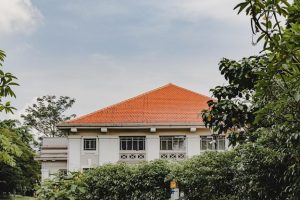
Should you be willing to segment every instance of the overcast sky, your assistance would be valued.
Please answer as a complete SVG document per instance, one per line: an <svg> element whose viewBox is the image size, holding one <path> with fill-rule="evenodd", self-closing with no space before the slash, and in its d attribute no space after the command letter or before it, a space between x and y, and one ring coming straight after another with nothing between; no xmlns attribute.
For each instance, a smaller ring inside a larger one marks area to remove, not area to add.
<svg viewBox="0 0 300 200"><path fill-rule="evenodd" d="M4 65L4 70L14 73L19 79L20 86L15 88L17 98L11 101L18 110L13 117L18 118L19 114L39 96L51 94L56 95L65 95L76 98L76 102L71 111L79 116L166 84L170 82L206 95L210 95L209 88L226 83L218 71L218 62L223 57L237 59L257 53L257 48L251 45L251 34L248 17L242 16L237 16L233 8L240 0L82 0L0 0L0 48L8 53ZM2 119L9 116L1 114Z"/></svg>

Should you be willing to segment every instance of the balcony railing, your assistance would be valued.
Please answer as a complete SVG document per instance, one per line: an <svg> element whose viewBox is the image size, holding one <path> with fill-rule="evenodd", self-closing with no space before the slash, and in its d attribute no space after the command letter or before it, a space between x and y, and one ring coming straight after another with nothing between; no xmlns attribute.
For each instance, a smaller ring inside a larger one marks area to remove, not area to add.
<svg viewBox="0 0 300 200"><path fill-rule="evenodd" d="M160 159L178 160L182 160L186 159L186 152L184 151L160 151Z"/></svg>
<svg viewBox="0 0 300 200"><path fill-rule="evenodd" d="M146 152L144 151L120 151L119 157L119 161L122 162L136 162L145 161L146 159Z"/></svg>

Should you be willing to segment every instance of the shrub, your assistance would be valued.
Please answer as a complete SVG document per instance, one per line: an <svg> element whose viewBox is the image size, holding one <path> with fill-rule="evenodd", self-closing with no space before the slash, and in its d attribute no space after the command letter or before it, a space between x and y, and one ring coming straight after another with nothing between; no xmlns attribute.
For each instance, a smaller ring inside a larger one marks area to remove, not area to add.
<svg viewBox="0 0 300 200"><path fill-rule="evenodd" d="M133 171L129 165L123 164L109 164L102 166L98 167L86 173L84 178L86 183L88 187L88 191L86 199L128 199L130 194L129 195L130 187L130 180L133 175Z"/></svg>
<svg viewBox="0 0 300 200"><path fill-rule="evenodd" d="M85 177L85 182L88 186L88 190L86 198L91 200L106 199L149 199L165 199L169 197L168 185L165 179L170 172L167 162L159 161L155 161L153 162L145 163L138 165L114 164L116 165L111 164L102 166L88 172Z"/></svg>
<svg viewBox="0 0 300 200"><path fill-rule="evenodd" d="M282 192L283 192L284 184L282 184L284 176L283 176L285 169L284 165L280 160L280 153L272 149L250 143L240 146L236 151L235 168L236 168L235 172L234 181L235 196L240 199L266 199L264 200L273 199L287 199Z"/></svg>
<svg viewBox="0 0 300 200"><path fill-rule="evenodd" d="M64 176L59 174L52 179L45 180L37 189L36 196L37 194L37 200L46 200L44 199L51 200L80 200L85 199L86 190L87 186L82 180L82 174L77 172L73 172L67 176Z"/></svg>
<svg viewBox="0 0 300 200"><path fill-rule="evenodd" d="M285 190L286 186L284 178L284 171L286 171L286 166L280 160L282 153L276 151L265 147L250 143L239 146L236 150L225 152L208 152L203 154L181 162L169 162L160 160L142 163L137 165L119 164L109 164L101 166L84 173L73 173L66 177L58 176L51 180L46 180L39 188L37 192L38 199L57 200L145 200L149 199L162 200L170 198L170 192L169 185L171 179L176 179L180 189L184 194L184 199L220 200L249 199L297 199L292 197L290 198ZM296 183L287 183L291 185Z"/></svg>
<svg viewBox="0 0 300 200"><path fill-rule="evenodd" d="M130 180L131 189L130 192L131 194L130 199L134 199L138 200L147 199L164 200L170 197L169 181L169 177L171 170L171 168L168 162L160 160L156 161L142 164L143 165L138 165L134 168L134 172L132 177Z"/></svg>
<svg viewBox="0 0 300 200"><path fill-rule="evenodd" d="M186 199L202 199L206 200L219 199L226 199L232 195L233 193L232 181L234 177L233 161L234 157L233 152L224 152L220 153L216 152L207 152L202 155L194 157L186 161L181 163L174 171L174 175L177 179L179 183L179 186L184 195Z"/></svg>
<svg viewBox="0 0 300 200"><path fill-rule="evenodd" d="M73 200L101 200L99 199L106 200L106 199L113 200L136 200L150 199L161 200L167 199L170 197L169 184L169 177L171 170L169 163L165 161L158 160L137 165L117 164L109 164L101 166L84 173L72 173L67 176L62 176L58 175L52 179L45 180L38 188L37 193L38 199L43 199L64 200L68 199Z"/></svg>

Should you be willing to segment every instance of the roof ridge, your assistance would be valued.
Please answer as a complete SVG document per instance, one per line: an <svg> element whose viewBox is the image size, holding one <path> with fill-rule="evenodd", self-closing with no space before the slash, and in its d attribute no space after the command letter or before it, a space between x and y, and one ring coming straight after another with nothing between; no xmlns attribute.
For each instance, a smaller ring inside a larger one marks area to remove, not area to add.
<svg viewBox="0 0 300 200"><path fill-rule="evenodd" d="M99 112L104 111L118 105L125 103L129 101L140 97L148 94L162 89L172 85L177 87L179 87L174 84L170 83L167 84L162 86L151 90L135 96L121 101L117 103L111 105L97 110L93 112L83 115L80 117L65 121L63 123L65 122L68 123L79 120L81 119L89 116Z"/></svg>
<svg viewBox="0 0 300 200"><path fill-rule="evenodd" d="M173 83L169 83L168 85L172 85L184 90L198 95L208 98L213 99L213 98L202 94L191 90L185 88L174 84Z"/></svg>

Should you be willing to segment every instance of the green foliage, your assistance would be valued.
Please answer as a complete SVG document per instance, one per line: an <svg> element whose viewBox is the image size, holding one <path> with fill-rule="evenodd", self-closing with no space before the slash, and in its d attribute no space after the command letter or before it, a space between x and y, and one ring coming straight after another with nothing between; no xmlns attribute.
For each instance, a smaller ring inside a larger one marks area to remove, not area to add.
<svg viewBox="0 0 300 200"><path fill-rule="evenodd" d="M15 144L15 140L16 138L10 133L12 132L6 129L0 129L0 134L1 132L0 139L0 159L3 163L11 166L15 166L16 164L15 160L16 158L21 156L22 152L18 146L19 145Z"/></svg>
<svg viewBox="0 0 300 200"><path fill-rule="evenodd" d="M167 177L170 172L170 169L167 163L162 161L155 161L153 162L146 163L139 165L128 165L124 164L114 165L108 165L102 166L88 172L86 178L86 182L88 186L88 199L134 199L138 200L143 199L166 199L169 195L169 186L168 182Z"/></svg>
<svg viewBox="0 0 300 200"><path fill-rule="evenodd" d="M57 200L62 199L67 199L82 200L84 199L91 200L107 199L112 200L127 199L134 200L151 199L164 200L170 197L168 176L170 173L170 166L167 162L161 161L153 161L155 162L144 163L140 165L112 164L101 166L83 173L76 173L66 177L59 176L51 180L45 180L37 191L38 199L53 199Z"/></svg>
<svg viewBox="0 0 300 200"><path fill-rule="evenodd" d="M8 72L4 72L4 71L0 69L0 112L5 111L6 113L10 112L12 113L15 108L11 106L11 105L10 101L3 102L3 98L8 97L16 97L16 96L11 87L14 86L19 85L15 82L14 82L17 78L12 74ZM2 67L4 60L4 59L6 56L5 52L1 50L0 51L0 67Z"/></svg>
<svg viewBox="0 0 300 200"><path fill-rule="evenodd" d="M26 125L35 129L39 132L46 136L54 137L55 136L60 136L64 134L58 129L57 130L57 125L61 122L68 120L75 117L75 113L69 116L65 116L63 113L68 109L75 103L75 99L65 96L61 96L58 98L55 96L48 95L37 98L36 103L26 109L26 114L20 116L23 118Z"/></svg>
<svg viewBox="0 0 300 200"><path fill-rule="evenodd" d="M231 133L229 138L232 145L234 145L238 142L243 142L248 137L247 132L256 128L253 124L255 117L254 113L258 108L251 104L253 98L255 82L259 79L258 73L265 69L262 61L266 58L262 57L251 57L249 58L244 58L240 61L229 60L224 58L220 61L219 68L222 74L230 85L222 86L218 86L211 90L211 91L218 101L209 101L208 104L210 108L209 110L203 110L202 117L206 126L213 129L214 132L219 134L228 132ZM253 140L253 138L249 138L247 139Z"/></svg>
<svg viewBox="0 0 300 200"><path fill-rule="evenodd" d="M5 160L1 159L0 164L0 195L4 193L16 193L23 194L32 195L34 186L39 179L40 170L40 166L38 162L34 160L35 153L31 147L35 142L27 127L19 126L19 122L15 120L5 120L0 122L0 131L2 135L10 140L10 144L8 145L12 148L17 148L20 152L20 156L13 156L13 164L5 162Z"/></svg>
<svg viewBox="0 0 300 200"><path fill-rule="evenodd" d="M181 192L184 192L184 198L193 200L196 199L211 200L256 199L279 199L297 199L295 192L297 186L289 182L296 183L295 179L300 179L290 174L285 174L288 170L289 166L281 162L282 157L285 153L263 146L268 139L264 139L256 143L248 143L240 146L234 150L225 152L208 152L185 161L177 162L168 162L159 160L136 165L118 164L109 164L95 168L83 173L73 173L66 177L58 176L52 180L45 180L37 191L38 199L63 199L86 200L110 199L135 200L161 199L162 200L170 198L170 190L169 188L170 180L175 179L179 186Z"/></svg>
<svg viewBox="0 0 300 200"><path fill-rule="evenodd" d="M214 152L208 152L202 155L194 157L178 165L178 166L174 171L174 175L179 183L180 190L184 192L185 199L207 199L211 200L218 199L225 199L233 194L233 181L235 169L233 167L233 162L234 156L233 152L226 152L222 153Z"/></svg>
<svg viewBox="0 0 300 200"><path fill-rule="evenodd" d="M171 178L170 174L172 169L171 164L161 160L156 161L142 164L137 166L133 168L134 172L130 180L131 192L130 199L134 200L151 199L159 200L160 199L168 199L170 195L170 191L169 187Z"/></svg>
<svg viewBox="0 0 300 200"><path fill-rule="evenodd" d="M235 168L235 175L233 180L234 192L234 196L239 199L263 199L267 200L272 199L287 199L285 194L282 192L284 188L282 183L284 168L280 161L280 154L272 149L263 147L252 143L248 143L239 147L235 152L236 153Z"/></svg>
<svg viewBox="0 0 300 200"><path fill-rule="evenodd" d="M219 86L212 90L219 102L209 102L210 109L203 112L203 118L207 127L212 128L219 133L224 132L228 133L232 145L248 143L238 151L238 156L245 170L241 170L237 178L241 177L239 190L243 191L246 199L298 199L300 195L300 150L299 146L300 142L300 22L299 18L300 8L300 1L296 0L291 4L285 0L268 0L264 1L252 0L245 0L236 6L239 13L244 12L251 17L251 24L254 43L263 42L263 48L259 55L236 61L225 59L220 62L220 71L229 82L228 86ZM279 19L286 19L286 26L282 25ZM251 145L256 146L251 149Z"/></svg>
<svg viewBox="0 0 300 200"><path fill-rule="evenodd" d="M87 187L86 185L82 180L83 174L74 172L75 173L72 173L67 176L60 175L58 174L54 179L50 180L45 180L42 185L36 192L38 200L46 200L44 199L51 200L77 200L88 199L84 196L87 194L86 191Z"/></svg>
<svg viewBox="0 0 300 200"><path fill-rule="evenodd" d="M6 113L10 112L12 113L15 108L11 106L10 102L9 101L5 102L2 100L6 97L17 97L11 88L12 86L19 85L15 82L14 82L17 78L10 73L4 71L0 69L0 112L5 111ZM19 148L14 144L13 143L12 138L7 136L7 130L0 130L0 160L4 163L13 166L15 165L15 157L21 156L21 152ZM0 50L0 67L2 67L4 60L4 59L6 55L4 51Z"/></svg>
<svg viewBox="0 0 300 200"><path fill-rule="evenodd" d="M88 173L86 178L87 184L91 187L90 190L91 193L88 195L86 199L128 199L130 195L130 185L129 181L133 174L133 171L130 166L123 164L118 165L107 165L99 167L93 170Z"/></svg>

